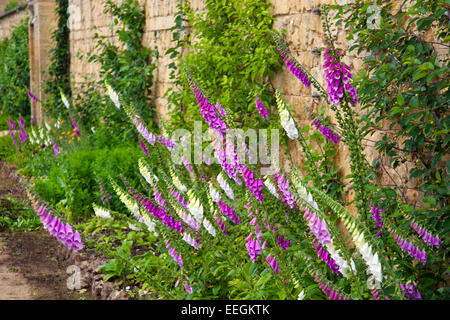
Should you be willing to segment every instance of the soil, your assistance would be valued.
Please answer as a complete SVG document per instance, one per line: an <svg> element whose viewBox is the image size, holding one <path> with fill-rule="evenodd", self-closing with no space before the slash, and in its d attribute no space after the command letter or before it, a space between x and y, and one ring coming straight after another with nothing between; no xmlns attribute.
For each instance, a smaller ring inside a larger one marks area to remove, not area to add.
<svg viewBox="0 0 450 320"><path fill-rule="evenodd" d="M88 292L71 291L67 287L67 280L70 275L66 273L68 262L58 258L57 251L60 246L59 242L43 229L35 231L11 232L13 231L0 231L0 300L12 300L16 299L25 300L54 300L91 299ZM19 183L18 178L15 174L16 170L13 165L0 161L0 209L7 209L8 201L5 196L10 193L15 199L28 199L24 189Z"/></svg>

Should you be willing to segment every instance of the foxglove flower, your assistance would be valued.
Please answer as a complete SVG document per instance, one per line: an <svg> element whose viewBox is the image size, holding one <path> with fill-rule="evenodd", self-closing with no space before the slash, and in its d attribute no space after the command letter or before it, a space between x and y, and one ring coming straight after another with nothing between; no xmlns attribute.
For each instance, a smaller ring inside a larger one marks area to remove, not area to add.
<svg viewBox="0 0 450 320"><path fill-rule="evenodd" d="M217 177L217 181L222 189L225 193L230 199L234 200L234 194L232 189L225 179L222 175L222 171Z"/></svg>
<svg viewBox="0 0 450 320"><path fill-rule="evenodd" d="M203 225L210 235L211 234L214 238L216 235L216 231L210 222L205 218L204 220L203 218Z"/></svg>
<svg viewBox="0 0 450 320"><path fill-rule="evenodd" d="M224 215L230 219L233 222L237 224L240 224L240 218L239 218L231 207L219 200L218 203L218 204L223 215Z"/></svg>
<svg viewBox="0 0 450 320"><path fill-rule="evenodd" d="M316 275L315 277L315 281L319 284L319 288L328 296L329 300L347 300L339 295L337 291L333 290L327 285Z"/></svg>
<svg viewBox="0 0 450 320"><path fill-rule="evenodd" d="M278 198L279 196L274 185L271 181L269 177L267 176L264 181L264 185L265 185L271 194Z"/></svg>
<svg viewBox="0 0 450 320"><path fill-rule="evenodd" d="M277 48L280 54L283 58L283 62L292 74L296 77L303 83L305 87L309 87L311 83L310 82L310 81L299 65L295 60L294 58L290 56L289 52L289 48L288 48L283 45L281 45L281 43L280 39L276 39L278 44Z"/></svg>
<svg viewBox="0 0 450 320"><path fill-rule="evenodd" d="M258 110L260 114L263 119L267 120L268 112L266 108L264 108L263 103L256 98L256 105Z"/></svg>
<svg viewBox="0 0 450 320"><path fill-rule="evenodd" d="M175 208L175 210L180 218L185 222L187 226L196 231L198 231L200 228L200 224L189 214L178 208Z"/></svg>
<svg viewBox="0 0 450 320"><path fill-rule="evenodd" d="M247 242L245 246L246 246L248 253L252 262L255 262L258 255L260 255L262 252L261 246L259 241L255 240L252 238L251 237L252 234L250 233L249 237L246 238Z"/></svg>
<svg viewBox="0 0 450 320"><path fill-rule="evenodd" d="M267 264L268 262L271 267L272 267L273 271L277 274L279 274L279 268L276 262L275 257L271 257L271 256L269 253L266 258Z"/></svg>
<svg viewBox="0 0 450 320"><path fill-rule="evenodd" d="M274 176L274 181L276 185L277 192L279 193L280 197L279 197L285 205L286 205L291 209L295 209L296 205L295 204L295 200L289 189L289 181L285 179L283 174L281 174L279 170L278 171Z"/></svg>
<svg viewBox="0 0 450 320"><path fill-rule="evenodd" d="M141 139L139 139L139 143L141 148L143 151L145 155L149 156L149 153L144 143Z"/></svg>
<svg viewBox="0 0 450 320"><path fill-rule="evenodd" d="M283 240L285 239L281 236L283 235L277 235L276 238L278 242L278 243L282 250L287 250L289 248L290 244L290 240L289 239L287 240Z"/></svg>
<svg viewBox="0 0 450 320"><path fill-rule="evenodd" d="M172 195L177 199L179 203L183 205L187 210L188 208L189 202L187 201L177 192L170 186L169 185L169 190Z"/></svg>
<svg viewBox="0 0 450 320"><path fill-rule="evenodd" d="M60 149L61 148L57 147L55 142L53 140L52 144L53 142L53 149L57 157L59 157Z"/></svg>
<svg viewBox="0 0 450 320"><path fill-rule="evenodd" d="M161 136L158 136L158 141L164 145L168 150L172 150L174 149L176 144L175 143L174 141L167 139Z"/></svg>
<svg viewBox="0 0 450 320"><path fill-rule="evenodd" d="M31 92L26 89L26 91L28 95L34 102L38 102L38 100Z"/></svg>
<svg viewBox="0 0 450 320"><path fill-rule="evenodd" d="M187 190L186 186L181 183L181 182L172 169L170 169L169 173L170 173L172 180L173 183L178 190L182 192L186 192Z"/></svg>
<svg viewBox="0 0 450 320"><path fill-rule="evenodd" d="M299 134L294 121L289 112L281 96L280 90L276 89L276 98L277 106L280 116L280 122L287 134L290 139L297 139L299 135Z"/></svg>
<svg viewBox="0 0 450 320"><path fill-rule="evenodd" d="M109 210L103 207L97 206L94 202L93 204L93 208L96 216L103 218L111 218L111 215Z"/></svg>
<svg viewBox="0 0 450 320"><path fill-rule="evenodd" d="M151 133L148 130L139 118L135 115L133 119L133 123L140 134L150 145L154 145L156 141L156 137Z"/></svg>
<svg viewBox="0 0 450 320"><path fill-rule="evenodd" d="M421 236L423 240L431 246L439 247L440 245L440 241L438 236L432 236L432 234L425 230L425 229L412 219L411 220L410 225L412 228L414 230Z"/></svg>
<svg viewBox="0 0 450 320"><path fill-rule="evenodd" d="M406 299L411 300L422 300L422 298L420 292L415 288L414 284L410 283L411 284L407 284L406 286L402 284L399 285L402 293L403 293Z"/></svg>
<svg viewBox="0 0 450 320"><path fill-rule="evenodd" d="M339 266L331 256L327 250L326 250L315 241L313 239L313 245L315 249L317 254L321 260L325 262L332 271L333 273L338 274L339 274Z"/></svg>
<svg viewBox="0 0 450 320"><path fill-rule="evenodd" d="M338 134L334 134L330 129L321 124L320 123L317 119L315 119L311 116L313 123L315 126L324 136L335 144L338 144L339 138Z"/></svg>
<svg viewBox="0 0 450 320"><path fill-rule="evenodd" d="M224 223L220 218L218 215L214 215L216 216L214 217L219 227L223 233L225 236L227 232L226 230L226 227Z"/></svg>
<svg viewBox="0 0 450 320"><path fill-rule="evenodd" d="M218 202L220 200L220 196L219 192L215 189L211 183L209 185L209 193L211 197L211 198L214 202Z"/></svg>
<svg viewBox="0 0 450 320"><path fill-rule="evenodd" d="M76 136L79 136L79 128L76 123L75 120L74 121L71 117L71 121L74 128L74 133L75 131Z"/></svg>
<svg viewBox="0 0 450 320"><path fill-rule="evenodd" d="M203 206L200 202L200 201L195 195L192 190L188 190L189 203L188 208L191 213L196 221L200 224L202 223L203 217Z"/></svg>
<svg viewBox="0 0 450 320"><path fill-rule="evenodd" d="M358 100L356 89L350 84L350 80L353 76L350 72L350 67L344 63L339 61L340 60L330 54L332 49L328 48L324 48L324 54L325 62L323 66L325 71L325 77L327 85L327 90L329 101L333 104L337 106L342 98L344 97L344 85L346 90L352 99L351 102L354 106ZM326 45L330 45L327 42Z"/></svg>
<svg viewBox="0 0 450 320"><path fill-rule="evenodd" d="M262 188L263 190L263 184L261 179L256 180L254 177L254 173L250 171L247 167L243 166L242 173L245 182L247 187L252 193L259 202L262 203L263 197Z"/></svg>
<svg viewBox="0 0 450 320"><path fill-rule="evenodd" d="M212 129L223 137L225 134L227 128L225 123L216 112L214 105L208 102L207 98L203 96L201 92L196 86L191 84L191 88L195 95L195 97L199 105L199 110L201 114L205 120ZM222 116L224 116L225 112L219 104L219 113L223 113Z"/></svg>
<svg viewBox="0 0 450 320"><path fill-rule="evenodd" d="M62 91L60 91L61 99L63 103L66 107L68 109L70 108L70 104L68 100Z"/></svg>
<svg viewBox="0 0 450 320"><path fill-rule="evenodd" d="M105 86L107 90L106 92L109 97L116 107L119 109L121 108L121 106L120 102L119 97L116 91L114 91L112 87L108 84L110 83L105 82Z"/></svg>
<svg viewBox="0 0 450 320"><path fill-rule="evenodd" d="M373 220L378 224L376 226L380 229L377 234L376 237L380 237L383 226L383 222L381 217L380 214L384 210L379 206L381 205L378 205L378 209L372 202L370 203L372 215Z"/></svg>
<svg viewBox="0 0 450 320"><path fill-rule="evenodd" d="M183 236L183 240L187 243L189 244L197 250L201 248L201 244L199 243L199 239L194 239L189 233L185 232L184 232Z"/></svg>
<svg viewBox="0 0 450 320"><path fill-rule="evenodd" d="M233 179L236 183L240 185L242 183L238 176L241 170L242 163L233 145L228 143L228 141L224 144L220 138L214 136L212 137L213 141L212 145L215 150L214 155L218 160L219 163L223 169L231 179Z"/></svg>
<svg viewBox="0 0 450 320"><path fill-rule="evenodd" d="M420 263L425 264L426 262L426 254L424 250L421 250L410 242L409 242L401 237L401 236L397 235L395 231L391 230L389 230L391 234L394 238L402 250L412 257L418 260Z"/></svg>

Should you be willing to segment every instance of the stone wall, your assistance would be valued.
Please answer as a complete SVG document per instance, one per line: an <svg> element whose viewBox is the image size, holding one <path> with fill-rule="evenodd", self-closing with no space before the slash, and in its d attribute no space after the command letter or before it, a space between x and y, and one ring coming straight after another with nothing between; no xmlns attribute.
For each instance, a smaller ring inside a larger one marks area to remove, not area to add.
<svg viewBox="0 0 450 320"><path fill-rule="evenodd" d="M270 12L277 18L273 28L278 30L287 29L287 42L294 56L323 84L323 57L312 53L312 49L323 46L323 34L320 14L315 13L314 8L320 8L322 4L333 4L335 0L272 0L273 7ZM76 83L82 82L84 76L90 75L97 78L98 66L87 62L86 56L87 52L95 52L94 33L110 37L111 41L117 43L118 39L110 28L112 17L103 13L102 1L96 0L70 0L71 50L71 71ZM167 111L167 101L163 96L167 89L171 86L168 67L170 60L164 53L172 46L171 42L172 36L170 29L174 24L174 15L176 11L177 0L139 0L146 10L146 25L143 41L144 45L152 48L156 47L159 53L152 94L157 108L161 115L165 115ZM309 116L304 108L324 101L311 99L315 89L305 87L285 68L277 74L273 82L274 86L280 89L285 99L295 110L295 119L299 125L310 124ZM418 181L408 181L408 170L414 164L407 162L395 170L386 166L379 182L385 185L399 184L407 186L404 191L405 195L412 201L417 202L420 197L417 190ZM344 144L340 144L336 161L341 168L338 175L342 178L350 173L348 148ZM295 166L302 163L303 158L300 146L297 141L290 141L289 149ZM365 140L367 160L371 163L375 155L373 140L380 138L384 132L379 132ZM362 66L362 58L346 54L344 61L351 67L354 72ZM342 43L341 47L344 53L351 44L345 38L346 34L343 30L337 29L338 40ZM191 7L195 10L200 11L204 9L203 0L190 0ZM345 197L349 201L353 196L353 191L347 180ZM340 4L354 2L351 0L337 0ZM77 58L79 52L84 59Z"/></svg>
<svg viewBox="0 0 450 320"><path fill-rule="evenodd" d="M17 11L9 14L5 14L3 11L4 8L9 1L1 0L0 1L0 40L10 36L13 27L19 24L21 20L25 19L28 15L26 8Z"/></svg>

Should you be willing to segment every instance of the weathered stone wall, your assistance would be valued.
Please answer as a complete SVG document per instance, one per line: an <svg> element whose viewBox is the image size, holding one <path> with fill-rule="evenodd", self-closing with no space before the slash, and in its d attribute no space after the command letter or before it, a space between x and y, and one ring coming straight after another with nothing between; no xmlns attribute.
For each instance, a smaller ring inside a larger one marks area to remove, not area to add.
<svg viewBox="0 0 450 320"><path fill-rule="evenodd" d="M10 36L13 27L19 24L21 20L25 19L28 15L27 9L23 9L18 11L11 14L6 15L2 16L4 14L3 10L5 6L9 1L1 0L0 7L0 40Z"/></svg>
<svg viewBox="0 0 450 320"><path fill-rule="evenodd" d="M313 48L323 46L323 33L320 14L314 13L314 8L320 8L322 4L333 4L335 0L271 0L274 6L270 12L277 18L274 26L277 30L286 29L287 41L294 56L323 84L323 57L312 53ZM95 52L95 33L107 36L114 42L119 42L110 27L112 17L103 13L102 0L70 0L71 50L71 71L76 83L82 82L84 76L91 75L95 78L99 67L87 61L86 56L87 52ZM164 54L171 46L172 35L170 29L174 24L174 15L176 11L177 0L139 0L146 10L146 25L143 41L144 45L153 49L156 45L159 55L152 93L157 108L163 116L167 111L167 100L162 96L171 85L169 77L169 57ZM277 74L273 82L274 86L280 89L285 99L295 110L295 119L299 125L310 124L309 116L304 108L325 101L311 99L315 89L305 87L285 68ZM417 201L421 197L417 190L418 182L408 181L408 170L414 164L407 162L395 170L385 167L379 182L385 185L399 184L407 186L404 191L405 195L411 200ZM341 168L339 174L342 178L350 173L348 148L344 144L340 144L336 161ZM303 159L300 144L296 141L290 141L289 149L295 166L302 163ZM384 132L379 132L365 140L367 160L371 163L375 155L373 140L380 138ZM362 58L347 54L344 60L355 73L362 65ZM345 39L346 35L342 29L337 29L338 39L341 43L341 47L344 53L351 44ZM203 0L190 0L191 7L197 11L204 10ZM353 191L347 180L346 185L346 192L345 196L348 201L353 197ZM351 0L338 0L340 4L354 2ZM78 52L85 59L78 59Z"/></svg>

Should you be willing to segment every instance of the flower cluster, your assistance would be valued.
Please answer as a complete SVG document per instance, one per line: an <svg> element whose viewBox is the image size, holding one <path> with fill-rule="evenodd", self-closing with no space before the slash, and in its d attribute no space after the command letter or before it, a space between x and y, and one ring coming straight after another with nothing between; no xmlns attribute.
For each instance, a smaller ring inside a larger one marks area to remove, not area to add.
<svg viewBox="0 0 450 320"><path fill-rule="evenodd" d="M162 196L157 189L156 186L153 186L153 195L155 200L157 204L163 208L166 208L165 202Z"/></svg>
<svg viewBox="0 0 450 320"><path fill-rule="evenodd" d="M140 134L146 141L152 145L154 145L156 141L156 137L151 133L148 130L136 114L133 118L133 123Z"/></svg>
<svg viewBox="0 0 450 320"><path fill-rule="evenodd" d="M232 189L223 176L221 171L221 173L217 176L217 181L225 193L230 199L234 200L234 194Z"/></svg>
<svg viewBox="0 0 450 320"><path fill-rule="evenodd" d="M218 202L221 212L233 222L237 224L240 224L240 218L237 216L232 207L229 206L220 200Z"/></svg>
<svg viewBox="0 0 450 320"><path fill-rule="evenodd" d="M145 155L149 156L149 152L146 147L144 142L140 139L138 139L139 141L140 146L143 151Z"/></svg>
<svg viewBox="0 0 450 320"><path fill-rule="evenodd" d="M414 221L414 219L411 219L411 221L410 226L421 236L423 240L431 246L439 247L440 245L440 241L438 236L433 237L432 235L421 226Z"/></svg>
<svg viewBox="0 0 450 320"><path fill-rule="evenodd" d="M331 50L330 48L325 48L324 53L325 61L323 66L325 70L325 77L327 85L327 90L329 101L333 104L337 106L344 95L344 84L348 94L352 97L351 103L355 105L358 100L356 89L350 84L350 80L353 76L350 72L350 67L344 63L339 61L335 56L331 55L330 56ZM339 51L337 55L341 55Z"/></svg>
<svg viewBox="0 0 450 320"><path fill-rule="evenodd" d="M176 211L179 217L185 222L187 226L194 230L198 231L200 228L200 224L189 214L178 208L175 208Z"/></svg>
<svg viewBox="0 0 450 320"><path fill-rule="evenodd" d="M279 274L279 268L277 263L276 262L275 257L271 257L271 256L269 253L266 257L266 262L272 267L273 271L277 274Z"/></svg>
<svg viewBox="0 0 450 320"><path fill-rule="evenodd" d="M409 300L422 300L422 298L420 292L415 288L414 284L411 283L406 285L400 284L399 286L401 290L402 294L404 294L405 298Z"/></svg>
<svg viewBox="0 0 450 320"><path fill-rule="evenodd" d="M278 243L282 250L286 250L288 249L290 245L290 241L289 239L285 240L282 235L278 234L276 237Z"/></svg>
<svg viewBox="0 0 450 320"><path fill-rule="evenodd" d="M326 246L326 245L331 243L331 237L327 227L327 225L324 219L321 220L321 219L317 217L315 213L310 211L308 207L303 207L305 208L301 208L304 212L304 216L308 223L308 225L314 235L321 244Z"/></svg>
<svg viewBox="0 0 450 320"><path fill-rule="evenodd" d="M181 234L185 231L182 225L181 221L176 221L173 217L168 215L165 210L157 207L152 203L151 203L150 199L147 199L144 203L144 201L141 202L142 206L146 209L148 213L153 215L153 216L159 220L168 227Z"/></svg>
<svg viewBox="0 0 450 320"><path fill-rule="evenodd" d="M158 141L164 145L168 150L172 150L174 149L176 144L175 143L174 141L167 139L161 136L158 136Z"/></svg>
<svg viewBox="0 0 450 320"><path fill-rule="evenodd" d="M187 209L188 209L189 202L186 200L177 192L170 186L168 188L170 192L179 202L181 204Z"/></svg>
<svg viewBox="0 0 450 320"><path fill-rule="evenodd" d="M212 145L215 150L214 155L218 160L221 166L230 178L234 180L237 184L241 185L241 181L238 177L241 170L242 164L240 159L235 150L233 145L228 143L227 140L225 144L220 137L213 136L213 141Z"/></svg>
<svg viewBox="0 0 450 320"><path fill-rule="evenodd" d="M279 197L277 193L277 191L275 186L272 182L268 176L266 176L264 180L264 184L267 188L271 194L278 198Z"/></svg>
<svg viewBox="0 0 450 320"><path fill-rule="evenodd" d="M326 284L316 275L315 277L315 281L319 284L319 288L327 295L328 295L329 300L347 300L339 295L338 292L337 292L333 290Z"/></svg>
<svg viewBox="0 0 450 320"><path fill-rule="evenodd" d="M323 248L320 244L313 240L312 242L317 254L321 260L322 260L329 266L333 273L338 274L339 274L339 266L336 262L331 256L328 251Z"/></svg>
<svg viewBox="0 0 450 320"><path fill-rule="evenodd" d="M63 224L57 217L53 217L50 213L45 206L40 205L35 201L33 201L33 206L35 209L43 224L45 229L56 238L69 249L74 251L78 251L84 247L81 237L78 231L74 233L72 228L70 224Z"/></svg>
<svg viewBox="0 0 450 320"><path fill-rule="evenodd" d="M216 236L216 231L210 222L210 221L205 218L203 220L203 225L210 235L214 237Z"/></svg>
<svg viewBox="0 0 450 320"><path fill-rule="evenodd" d="M120 109L121 107L121 106L118 94L117 94L109 84L110 83L105 82L106 92L109 97L117 108Z"/></svg>
<svg viewBox="0 0 450 320"><path fill-rule="evenodd" d="M320 132L328 139L334 143L334 144L338 144L339 138L338 134L333 133L331 129L326 127L320 123L317 119L315 119L311 116L313 123L318 130Z"/></svg>
<svg viewBox="0 0 450 320"><path fill-rule="evenodd" d="M205 120L212 129L218 133L223 137L225 135L227 127L224 121L217 114L214 105L208 102L208 100L201 92L196 86L192 85L191 87L195 95L195 97L199 105L199 109L201 114ZM219 111L224 109L220 107Z"/></svg>
<svg viewBox="0 0 450 320"><path fill-rule="evenodd" d="M381 219L380 213L384 211L383 210L378 204L378 209L372 202L370 203L371 209L372 217L375 222L376 224L377 222L377 227L380 229L377 234L376 237L380 237L382 232L383 224L382 217Z"/></svg>
<svg viewBox="0 0 450 320"><path fill-rule="evenodd" d="M76 136L79 136L79 128L77 124L74 119L71 118L71 122L74 128L74 132Z"/></svg>
<svg viewBox="0 0 450 320"><path fill-rule="evenodd" d="M199 238L195 239L188 233L186 232L184 232L183 236L183 240L187 243L189 244L197 250L201 248L201 244L199 243L200 239Z"/></svg>
<svg viewBox="0 0 450 320"><path fill-rule="evenodd" d="M224 223L221 218L217 215L215 215L214 218L216 221L219 227L223 233L225 236L227 232L226 230L226 227Z"/></svg>
<svg viewBox="0 0 450 320"><path fill-rule="evenodd" d="M279 44L277 47L281 56L283 57L283 61L286 66L292 74L296 76L305 86L305 87L309 87L311 83L307 76L303 71L297 64L295 60L289 57L287 53L283 50L283 47ZM286 46L285 50L289 52L289 50Z"/></svg>
<svg viewBox="0 0 450 320"><path fill-rule="evenodd" d="M95 215L102 218L111 218L111 214L109 210L103 207L98 206L94 203L92 204L94 211Z"/></svg>
<svg viewBox="0 0 450 320"><path fill-rule="evenodd" d="M203 206L200 202L200 201L196 196L192 190L189 190L188 193L189 201L188 208L191 213L196 221L200 224L202 223L203 217Z"/></svg>
<svg viewBox="0 0 450 320"><path fill-rule="evenodd" d="M255 262L258 255L259 255L263 252L262 251L261 245L259 240L256 240L252 238L252 233L250 233L246 240L247 241L245 246L246 246L248 253L252 262Z"/></svg>
<svg viewBox="0 0 450 320"><path fill-rule="evenodd" d="M393 236L397 243L403 251L407 253L411 256L418 260L420 263L425 264L426 262L426 254L424 250L421 250L416 247L410 242L404 239L400 236L394 231L393 230L389 230L390 232Z"/></svg>
<svg viewBox="0 0 450 320"><path fill-rule="evenodd" d="M169 248L168 252L172 257L174 260L174 261L178 263L181 269L183 266L183 262L181 253L179 254L177 254L175 249L171 247L170 243L166 240L165 239L166 247L167 248Z"/></svg>
<svg viewBox="0 0 450 320"><path fill-rule="evenodd" d="M104 196L104 191L102 183L100 183L99 186L99 190L102 202L104 204L109 200L107 199L111 199L113 197L109 194L105 194Z"/></svg>
<svg viewBox="0 0 450 320"><path fill-rule="evenodd" d="M254 173L250 171L247 167L243 166L242 173L245 182L248 189L250 190L257 200L261 203L263 199L263 195L262 191L263 187L263 184L261 179L256 180L254 177Z"/></svg>
<svg viewBox="0 0 450 320"><path fill-rule="evenodd" d="M173 183L178 190L182 192L186 192L187 190L186 186L182 184L180 180L173 170L171 169L169 172L171 176L172 180Z"/></svg>
<svg viewBox="0 0 450 320"><path fill-rule="evenodd" d="M277 192L280 194L280 198L284 204L285 204L291 209L295 209L296 205L295 204L295 200L292 194L289 189L289 184L288 180L286 180L283 174L281 174L279 170L278 171L274 176L274 181L276 185Z"/></svg>
<svg viewBox="0 0 450 320"><path fill-rule="evenodd" d="M276 89L276 99L278 111L280 115L280 122L287 134L290 139L296 139L300 136L299 135L297 128L294 121L289 112L281 96L280 90Z"/></svg>
<svg viewBox="0 0 450 320"><path fill-rule="evenodd" d="M256 99L256 105L258 110L260 114L263 119L267 120L268 112L269 111L265 108L264 107L262 102L257 98Z"/></svg>

